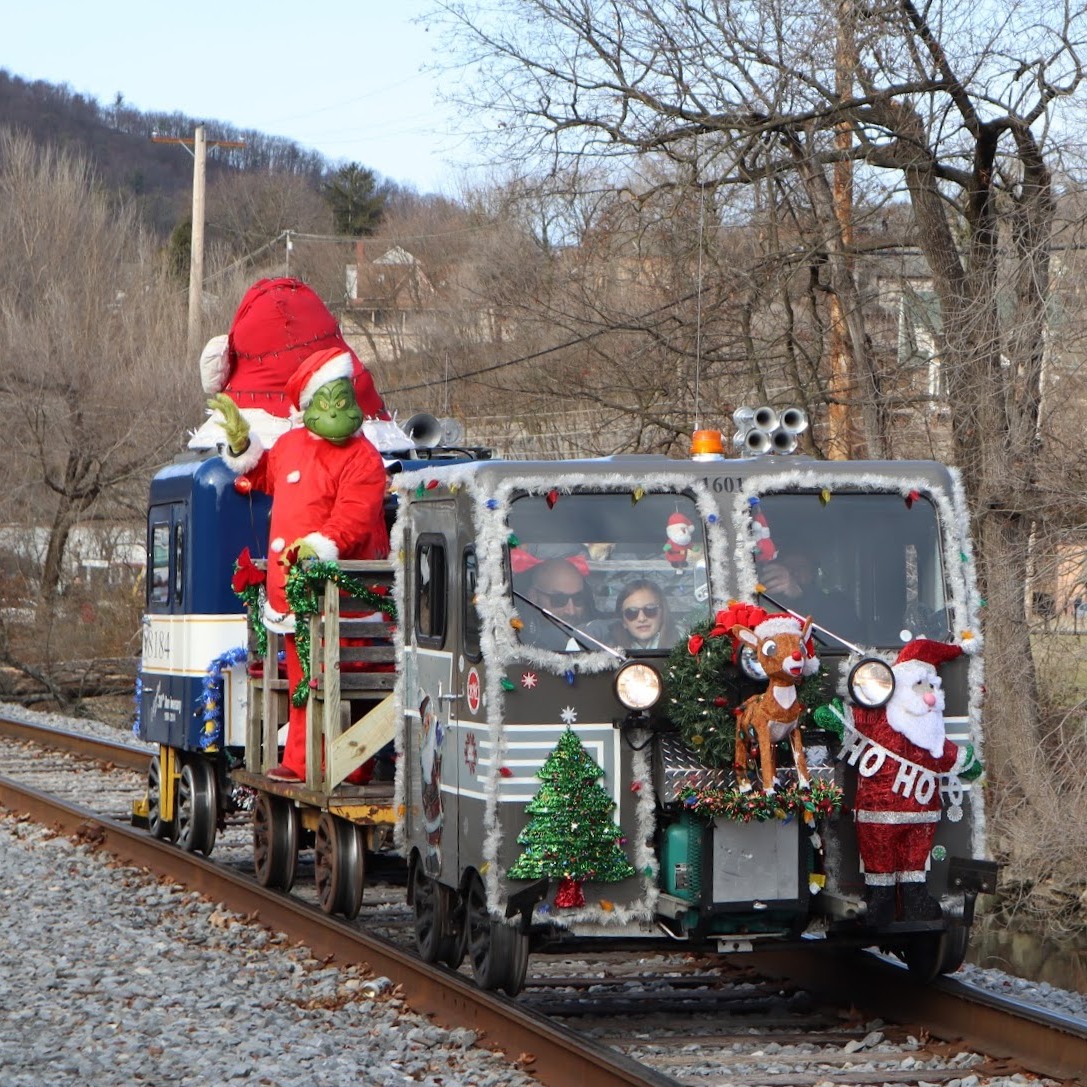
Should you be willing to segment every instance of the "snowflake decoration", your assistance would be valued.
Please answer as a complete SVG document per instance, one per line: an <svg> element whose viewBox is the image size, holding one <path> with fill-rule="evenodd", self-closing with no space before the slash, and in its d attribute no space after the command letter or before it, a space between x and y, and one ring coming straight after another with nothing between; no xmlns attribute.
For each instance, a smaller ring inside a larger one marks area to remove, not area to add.
<svg viewBox="0 0 1087 1087"><path fill-rule="evenodd" d="M571 725L577 721L577 712L575 708L570 706L566 706L562 710L560 715L561 719L564 724Z"/></svg>
<svg viewBox="0 0 1087 1087"><path fill-rule="evenodd" d="M478 752L477 741L474 732L469 731L464 742L464 756L465 764L469 772L474 775L476 772L478 761Z"/></svg>
<svg viewBox="0 0 1087 1087"><path fill-rule="evenodd" d="M521 685L526 689L532 689L537 686L538 678L536 673L529 671L525 671L521 677Z"/></svg>

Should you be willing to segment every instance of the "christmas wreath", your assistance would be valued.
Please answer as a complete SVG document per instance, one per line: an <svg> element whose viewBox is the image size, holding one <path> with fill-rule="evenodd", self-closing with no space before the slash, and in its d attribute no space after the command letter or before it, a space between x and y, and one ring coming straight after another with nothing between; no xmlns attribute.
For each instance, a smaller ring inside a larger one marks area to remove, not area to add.
<svg viewBox="0 0 1087 1087"><path fill-rule="evenodd" d="M752 628L767 617L766 611L756 605L732 601L712 618L692 627L687 639L676 644L669 655L665 672L667 696L666 713L684 741L707 767L732 768L735 749L736 709L750 692L737 666L741 645L730 633L735 625ZM798 690L800 701L806 706L822 700L819 694L821 672L805 678Z"/></svg>

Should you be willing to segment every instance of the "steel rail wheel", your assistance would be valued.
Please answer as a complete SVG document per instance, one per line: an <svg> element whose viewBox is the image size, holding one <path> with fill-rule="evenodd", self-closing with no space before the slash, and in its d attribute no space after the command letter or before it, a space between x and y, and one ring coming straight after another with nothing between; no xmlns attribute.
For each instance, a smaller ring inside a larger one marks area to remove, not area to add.
<svg viewBox="0 0 1087 1087"><path fill-rule="evenodd" d="M293 885L297 868L299 825L297 809L288 800L271 794L259 793L254 806L253 818L254 867L257 880L263 886L286 891Z"/></svg>
<svg viewBox="0 0 1087 1087"><path fill-rule="evenodd" d="M512 998L523 989L529 957L529 940L526 934L491 917L487 906L486 893L481 878L474 873L469 882L466 900L466 937L467 951L477 985L484 990L502 989Z"/></svg>
<svg viewBox="0 0 1087 1087"><path fill-rule="evenodd" d="M412 897L416 943L421 958L428 963L442 962L456 970L464 959L465 947L463 927L456 924L456 898L450 890L425 874L420 862L413 865L412 882Z"/></svg>
<svg viewBox="0 0 1087 1087"><path fill-rule="evenodd" d="M349 919L356 917L361 906L364 886L364 843L360 826L324 811L320 816L314 839L314 875L319 905L326 914L340 913Z"/></svg>
<svg viewBox="0 0 1087 1087"><path fill-rule="evenodd" d="M206 856L210 855L216 841L218 812L217 795L217 786L214 769L207 760L198 757L185 762L180 773L177 798L177 811L178 845L187 852L199 852Z"/></svg>
<svg viewBox="0 0 1087 1087"><path fill-rule="evenodd" d="M162 783L162 769L159 756L155 755L151 759L148 771L148 828L153 837L164 840L174 841L177 837L177 828L176 821L163 819L161 807Z"/></svg>

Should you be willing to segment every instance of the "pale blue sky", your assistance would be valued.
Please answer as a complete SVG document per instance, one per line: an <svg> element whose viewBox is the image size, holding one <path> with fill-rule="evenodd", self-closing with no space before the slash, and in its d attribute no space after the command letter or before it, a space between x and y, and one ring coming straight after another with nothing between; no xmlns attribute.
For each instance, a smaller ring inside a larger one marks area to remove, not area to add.
<svg viewBox="0 0 1087 1087"><path fill-rule="evenodd" d="M120 92L129 105L141 111L178 111L198 120L218 120L292 140L333 160L359 162L396 181L411 184L423 192L455 192L458 163L474 159L472 144L454 136L447 109L438 100L443 78L422 70L442 59L438 30L411 21L429 7L428 0L362 0L335 6L273 0L243 5L231 0L192 0L172 5L159 0L38 0L6 5L0 29L0 68L24 79L64 84L109 106Z"/></svg>

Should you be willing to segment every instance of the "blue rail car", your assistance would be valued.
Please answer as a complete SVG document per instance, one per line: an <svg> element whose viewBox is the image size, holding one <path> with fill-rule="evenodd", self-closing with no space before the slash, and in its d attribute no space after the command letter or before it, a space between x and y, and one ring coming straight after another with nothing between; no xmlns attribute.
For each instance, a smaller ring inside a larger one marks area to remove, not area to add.
<svg viewBox="0 0 1087 1087"><path fill-rule="evenodd" d="M236 559L246 547L254 558L263 558L267 548L270 498L260 492L240 493L234 488L235 475L218 456L176 462L160 470L152 480L147 519L147 608L143 623L141 682L138 733L141 739L183 751L204 751L208 746L206 695L209 671L221 673L222 700L218 708L222 731L215 746L244 746L245 696L244 663L231 667L231 657L247 645L245 608L230 586Z"/></svg>

